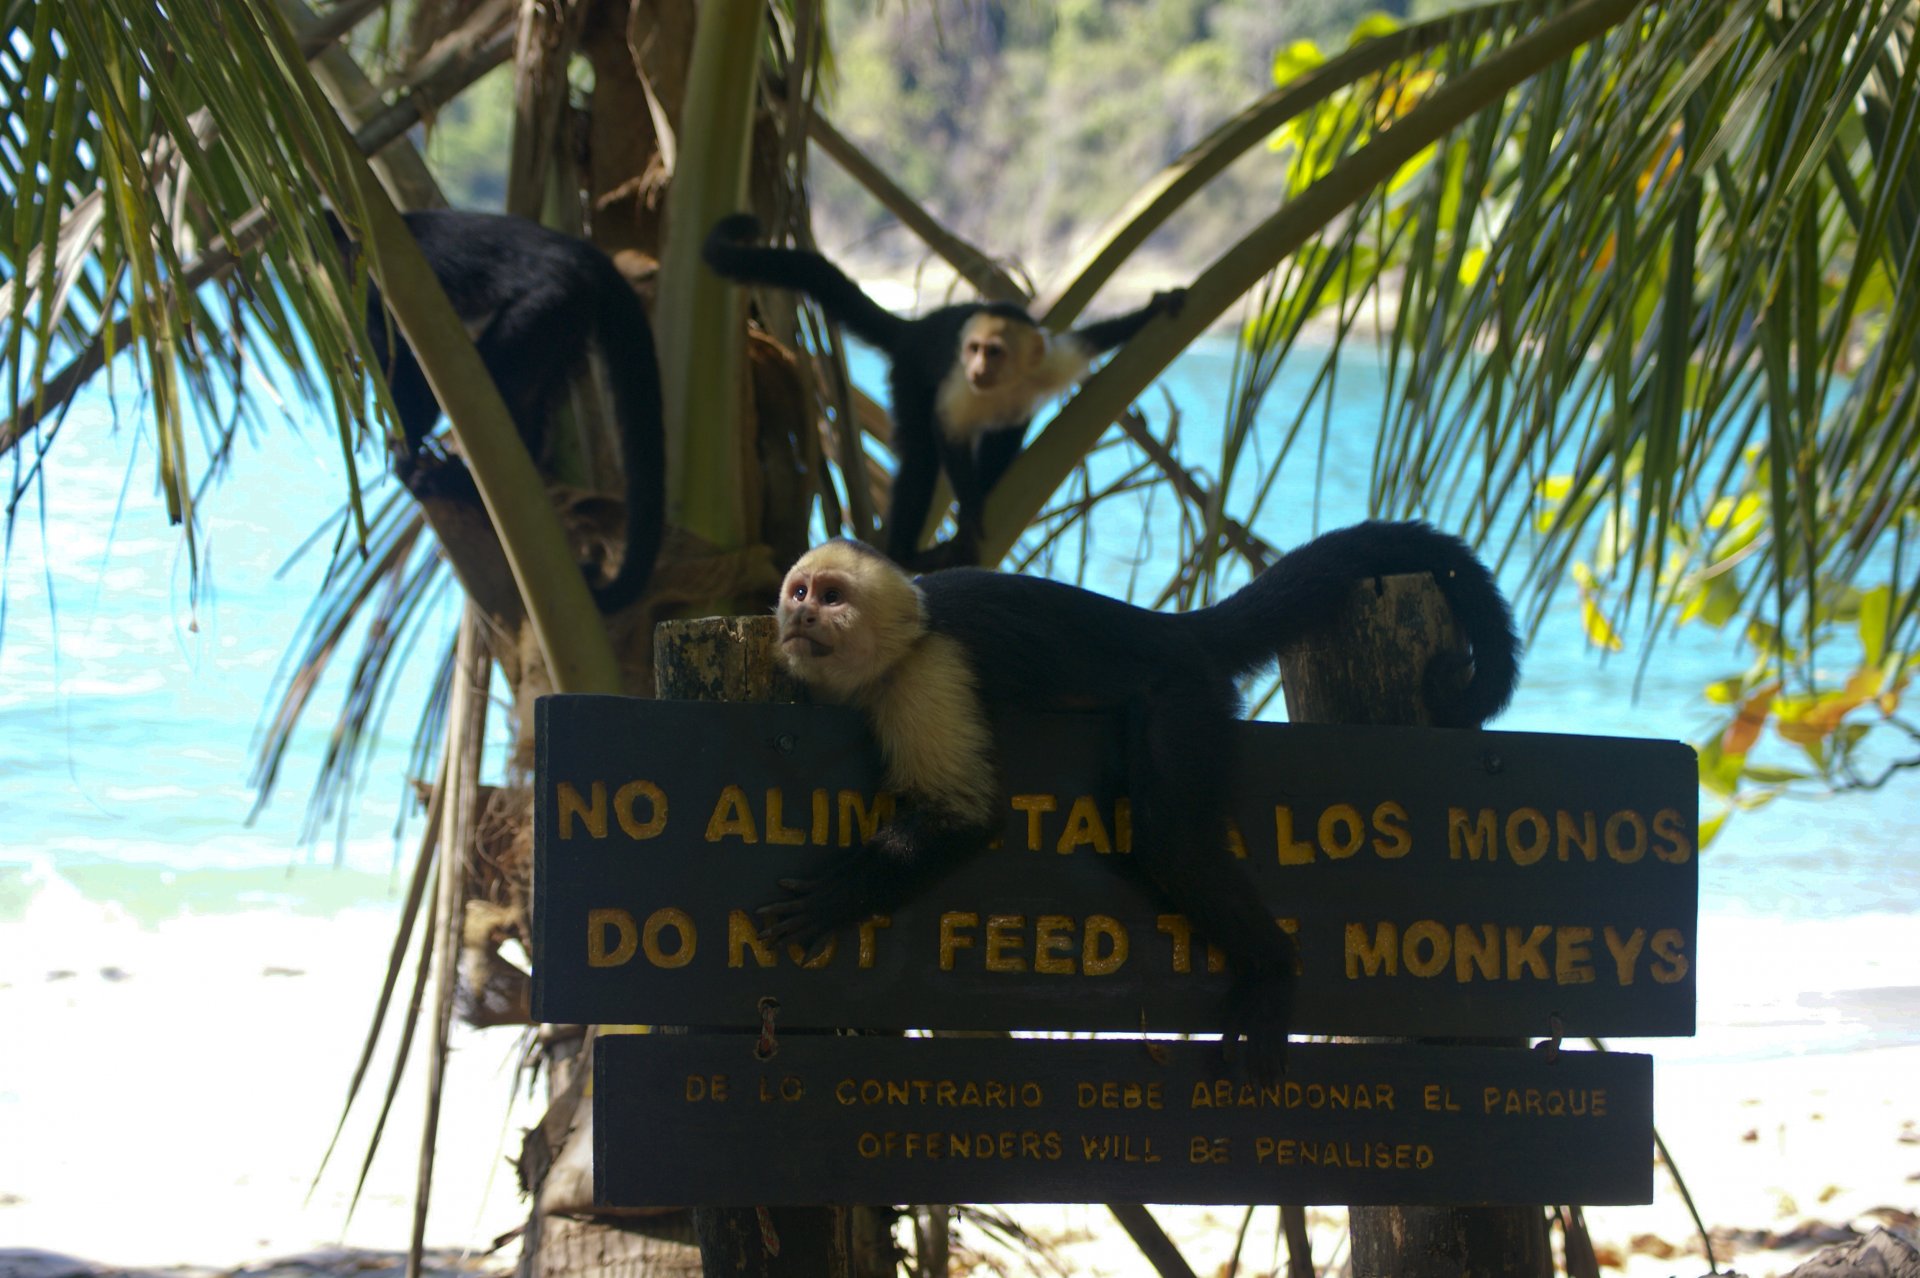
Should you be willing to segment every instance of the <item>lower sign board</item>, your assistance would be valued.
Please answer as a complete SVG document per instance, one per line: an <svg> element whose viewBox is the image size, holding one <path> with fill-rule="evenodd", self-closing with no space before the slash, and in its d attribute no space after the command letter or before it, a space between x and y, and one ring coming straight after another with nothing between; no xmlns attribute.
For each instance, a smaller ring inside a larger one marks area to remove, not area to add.
<svg viewBox="0 0 1920 1278"><path fill-rule="evenodd" d="M594 1044L595 1201L607 1206L778 1205L922 1202L1086 1202L1410 1204L1645 1204L1652 1198L1652 1069L1646 1055L1394 1044L1306 1044L1292 1048L1285 1080L1263 1086L1233 1078L1214 1044L1175 1040L949 1039L787 1034L764 1062L747 1034L601 1035Z"/></svg>
<svg viewBox="0 0 1920 1278"><path fill-rule="evenodd" d="M538 702L535 817L534 1006L538 1020L755 1027L762 994L780 999L782 1027L1216 1031L1231 976L1200 935L1134 872L1121 731L1112 719L1090 715L1028 715L997 725L1005 807L1000 839L890 915L848 930L813 955L760 941L754 909L781 897L780 880L808 877L871 833L889 809L874 747L857 713L833 707L675 702L573 695ZM1693 1032L1697 882L1697 771L1691 750L1677 743L1544 734L1326 725L1241 724L1230 808L1234 846L1248 884L1300 948L1295 1031L1355 1035L1673 1035Z"/></svg>

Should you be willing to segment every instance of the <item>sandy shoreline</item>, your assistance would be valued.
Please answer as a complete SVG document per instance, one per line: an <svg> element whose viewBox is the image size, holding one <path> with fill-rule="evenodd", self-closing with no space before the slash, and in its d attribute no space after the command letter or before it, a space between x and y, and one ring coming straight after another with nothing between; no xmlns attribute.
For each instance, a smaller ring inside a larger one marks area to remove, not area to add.
<svg viewBox="0 0 1920 1278"><path fill-rule="evenodd" d="M0 924L0 1248L33 1248L114 1266L222 1268L342 1244L382 1251L403 1250L408 1236L424 1086L417 1061L408 1072L352 1225L342 1223L390 1059L383 1049L331 1167L308 1203L308 1184L337 1118L391 941L392 913L371 908L312 918L268 911L182 918L144 928L55 884L35 896L24 919ZM1656 1051L1656 1121L1715 1237L1719 1260L1755 1277L1789 1270L1839 1227L1913 1229L1920 1188L1920 986L1845 983L1843 970L1822 973L1843 986L1822 992L1783 992L1766 1013L1799 1039L1771 1058L1726 1060L1751 1046L1739 1032L1756 1020L1753 987L1702 980L1702 1037L1686 1043L1631 1045ZM524 1218L508 1157L537 1113L527 1101L511 1102L518 1038L511 1031L457 1034L427 1242L475 1258ZM1671 1177L1657 1170L1654 1204L1586 1212L1602 1257L1631 1278L1706 1272L1705 1258ZM1140 1274L1144 1264L1111 1215L1098 1205L1005 1208L1078 1274ZM1237 1208L1155 1208L1198 1272L1216 1273L1231 1255L1245 1212ZM1279 1213L1256 1208L1242 1250L1243 1273L1271 1271ZM1343 1255L1343 1212L1311 1212L1317 1260ZM1005 1256L978 1226L962 1225L958 1241ZM1911 964L1904 959L1863 974L1906 979ZM1825 1046L1878 1042L1896 1044L1835 1052ZM511 1263L512 1243L492 1263Z"/></svg>

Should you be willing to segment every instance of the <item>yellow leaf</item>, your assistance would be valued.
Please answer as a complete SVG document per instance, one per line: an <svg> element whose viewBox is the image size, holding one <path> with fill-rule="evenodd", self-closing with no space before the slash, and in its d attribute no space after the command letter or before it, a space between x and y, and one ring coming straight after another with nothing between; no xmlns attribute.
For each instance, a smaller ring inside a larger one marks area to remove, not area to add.
<svg viewBox="0 0 1920 1278"><path fill-rule="evenodd" d="M1744 679L1736 677L1716 681L1706 686L1703 693L1709 701L1716 704L1731 704L1740 699L1744 688Z"/></svg>
<svg viewBox="0 0 1920 1278"><path fill-rule="evenodd" d="M1322 65L1325 60L1314 41L1302 39L1294 41L1276 51L1273 62L1273 75L1276 86L1283 86Z"/></svg>
<svg viewBox="0 0 1920 1278"><path fill-rule="evenodd" d="M1402 28L1400 22L1390 15L1382 12L1370 12L1362 17L1356 24L1350 36L1350 45L1392 34Z"/></svg>
<svg viewBox="0 0 1920 1278"><path fill-rule="evenodd" d="M1759 687L1743 701L1736 715L1722 733L1722 749L1726 754L1744 756L1758 738L1770 713L1773 699L1780 686L1776 681Z"/></svg>
<svg viewBox="0 0 1920 1278"><path fill-rule="evenodd" d="M1590 591L1583 589L1581 595L1583 625L1590 644L1611 651L1622 651L1624 645Z"/></svg>
<svg viewBox="0 0 1920 1278"><path fill-rule="evenodd" d="M1468 250L1462 257L1458 276L1461 283L1471 285L1477 282L1486 260L1487 254L1484 248L1476 246ZM1554 484L1557 479L1560 483L1562 497L1570 485L1570 477L1552 477L1539 486L1544 490Z"/></svg>

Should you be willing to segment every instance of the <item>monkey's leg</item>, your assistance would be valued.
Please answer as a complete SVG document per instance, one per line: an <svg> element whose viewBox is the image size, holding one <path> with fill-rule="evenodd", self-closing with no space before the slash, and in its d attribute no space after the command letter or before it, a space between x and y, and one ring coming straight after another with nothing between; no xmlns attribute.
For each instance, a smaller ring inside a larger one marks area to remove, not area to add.
<svg viewBox="0 0 1920 1278"><path fill-rule="evenodd" d="M985 491L980 483L975 463L973 441L942 439L941 456L955 499L955 529L951 540L927 553L938 559L938 563L921 563L922 571L932 567L967 566L978 563L978 543L984 531L984 511Z"/></svg>
<svg viewBox="0 0 1920 1278"><path fill-rule="evenodd" d="M1282 1072L1291 1013L1295 948L1226 846L1226 808L1234 759L1230 744L1236 715L1231 692L1196 680L1158 685L1128 709L1127 768L1132 820L1133 858L1171 905L1185 915L1201 937L1226 951L1235 976L1228 1002L1223 1047L1245 1035L1252 1069L1263 1078Z"/></svg>
<svg viewBox="0 0 1920 1278"><path fill-rule="evenodd" d="M991 492L1010 467L1020 452L1029 423L1022 422L1015 425L986 433L979 437L975 450L975 468L982 499Z"/></svg>

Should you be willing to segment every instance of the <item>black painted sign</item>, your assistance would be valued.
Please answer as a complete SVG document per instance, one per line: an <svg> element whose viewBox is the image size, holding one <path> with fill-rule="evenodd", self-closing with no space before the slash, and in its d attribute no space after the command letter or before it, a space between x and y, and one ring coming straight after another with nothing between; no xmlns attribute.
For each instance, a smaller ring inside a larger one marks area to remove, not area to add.
<svg viewBox="0 0 1920 1278"><path fill-rule="evenodd" d="M597 1203L624 1206L794 1204L952 1201L1413 1204L1648 1203L1652 1197L1651 1057L1635 1055L1395 1045L1295 1045L1285 1080L1261 1087L1223 1074L1217 1047L1199 1042L784 1036L771 1059L757 1060L751 1035L604 1035L595 1042L594 1166Z"/></svg>
<svg viewBox="0 0 1920 1278"><path fill-rule="evenodd" d="M1031 715L1000 726L1006 817L1001 840L893 915L848 932L812 959L759 942L753 909L779 897L778 879L807 876L885 816L878 757L856 713L836 708L553 695L537 703L534 982L536 1017L546 1021L754 1026L762 994L781 1000L781 1026L1198 1031L1215 1029L1228 978L1218 956L1132 872L1118 726L1104 716ZM1278 925L1295 932L1301 955L1295 1025L1300 1033L1546 1036L1555 1016L1567 1035L1684 1035L1693 1032L1697 890L1697 771L1692 751L1681 743L1547 734L1325 725L1243 724L1232 808L1235 850Z"/></svg>

